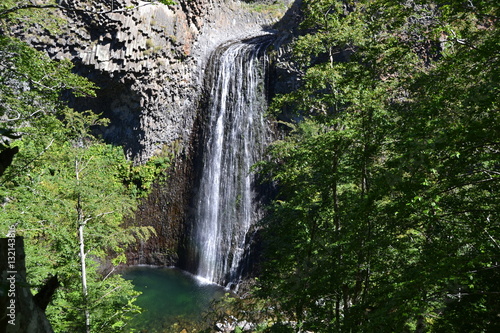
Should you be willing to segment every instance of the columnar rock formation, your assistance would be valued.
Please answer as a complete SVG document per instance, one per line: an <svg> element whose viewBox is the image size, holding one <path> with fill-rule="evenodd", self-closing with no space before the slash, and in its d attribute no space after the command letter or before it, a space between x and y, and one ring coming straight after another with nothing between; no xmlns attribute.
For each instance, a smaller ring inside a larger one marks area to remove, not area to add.
<svg viewBox="0 0 500 333"><path fill-rule="evenodd" d="M261 6L268 0L242 2L235 0L175 0L175 5L167 6L159 3L134 0L59 0L60 9L56 10L67 26L53 33L48 26L37 25L12 27L12 32L38 49L46 52L54 59L70 59L75 65L75 70L95 82L99 88L96 98L81 98L67 97L72 107L81 111L89 109L101 113L112 121L108 127L99 129L103 138L108 142L123 146L128 157L139 163L158 153L166 151L175 155L175 161L168 184L155 186L152 193L128 224L152 225L157 231L158 235L145 244L138 244L129 253L129 262L168 265L176 263L178 253L183 251L181 239L184 234L193 174L192 162L197 136L198 125L205 117L198 115L199 105L203 99L203 78L209 56L216 47L225 42L270 32L273 24L281 18L292 0L281 0L282 5Z"/></svg>
<svg viewBox="0 0 500 333"><path fill-rule="evenodd" d="M36 48L46 51L51 57L58 59L70 59L76 66L76 70L96 82L100 88L96 99L81 98L71 100L73 108L82 110L91 109L111 119L111 125L101 132L107 141L124 146L129 157L140 163L167 146L175 145L185 148L188 144L196 113L196 106L200 93L204 66L211 51L218 45L228 40L242 38L257 33L278 18L276 13L259 11L257 7L231 0L176 0L173 6L135 0L110 0L102 1L78 0L72 1L60 0L59 5L68 9L59 11L63 19L67 21L67 28L54 34L41 25L14 28L13 33L21 37Z"/></svg>

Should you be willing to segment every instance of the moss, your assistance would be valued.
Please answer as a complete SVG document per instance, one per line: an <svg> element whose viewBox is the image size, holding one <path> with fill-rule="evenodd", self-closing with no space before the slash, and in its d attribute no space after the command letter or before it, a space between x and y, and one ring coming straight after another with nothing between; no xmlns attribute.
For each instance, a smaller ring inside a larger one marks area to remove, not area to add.
<svg viewBox="0 0 500 333"><path fill-rule="evenodd" d="M251 3L245 3L244 6L251 12L268 15L274 18L279 18L283 15L287 8L286 4L282 2L267 3L257 2Z"/></svg>
<svg viewBox="0 0 500 333"><path fill-rule="evenodd" d="M153 41L151 40L153 39L147 39L146 42L146 47L147 49L151 49L155 47L153 46L155 46Z"/></svg>

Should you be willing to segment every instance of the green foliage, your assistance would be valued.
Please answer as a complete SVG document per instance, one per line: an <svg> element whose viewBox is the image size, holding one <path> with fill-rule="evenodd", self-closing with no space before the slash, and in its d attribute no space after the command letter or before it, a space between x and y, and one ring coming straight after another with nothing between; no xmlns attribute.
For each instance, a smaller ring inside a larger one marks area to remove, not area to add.
<svg viewBox="0 0 500 333"><path fill-rule="evenodd" d="M275 313L269 307L272 305L263 300L248 296L240 298L228 292L226 295L212 302L210 306L206 311L204 318L204 322L201 326L205 328L198 331L208 333L213 331L213 327L218 323L225 323L226 325L235 327L235 332L243 332L248 331L248 327L243 328L245 323L252 325L251 332L268 332L273 323L269 323L269 318L273 317Z"/></svg>
<svg viewBox="0 0 500 333"><path fill-rule="evenodd" d="M127 230L120 227L123 216L135 208L135 198L123 183L122 170L130 165L120 148L91 141L91 137L85 136L84 146L80 140L62 142L51 139L52 144L40 155L36 136L26 135L15 144L20 148L20 155L10 170L12 177L6 187L2 189L2 198L7 202L0 213L3 227L16 222L20 222L18 233L26 238L26 246L28 281L34 286L41 286L48 276L57 274L62 284L47 313L56 331L79 330L84 325L79 266L77 230L78 226L78 216L77 205L81 206L86 221L85 232L89 288L89 297L93 331L120 331L120 322L125 323L128 318L140 309L132 303L137 295L129 282L112 273L113 267L125 261L124 249L138 238L148 238L153 231L149 228L131 228ZM38 158L23 172L16 173L16 169L34 155ZM73 132L79 134L82 128Z"/></svg>
<svg viewBox="0 0 500 333"><path fill-rule="evenodd" d="M62 23L62 20L57 18L56 17L51 9L57 5L55 0L42 0L35 2L27 0L4 0L0 6L0 25L8 25L8 22L14 23L29 21L32 23L45 23L45 28L50 31L50 30L58 25L53 25L55 22Z"/></svg>
<svg viewBox="0 0 500 333"><path fill-rule="evenodd" d="M61 93L71 91L77 96L93 96L95 86L86 79L72 73L72 64L68 61L52 61L44 54L11 37L0 34L0 108L2 141L0 149L18 151L9 165L2 165L0 176L0 229L4 230L14 223L19 223L18 234L25 237L27 278L35 293L49 277L57 275L61 283L46 312L56 332L82 331L85 321L84 314L85 304L90 304L91 330L97 332L121 332L130 318L141 310L133 303L138 295L130 283L114 272L117 265L125 262L125 250L130 243L149 238L155 231L149 227L131 227L124 229L121 225L123 217L136 209L138 195L146 193L153 180L167 164L166 157L157 157L144 167L133 167L125 158L121 148L102 143L91 134L92 127L106 125L109 121L89 111L80 113L65 106L60 99ZM20 21L28 19L36 23L41 13L45 13L43 23L50 14L46 9L40 11L27 8L35 5L25 2L4 1L0 6L0 22L4 27L14 20ZM87 302L82 294L79 248L77 233L81 218L84 222L88 292ZM141 186L130 185L130 172L136 172L133 180ZM46 1L41 7L52 4ZM137 172L142 168L147 172Z"/></svg>
<svg viewBox="0 0 500 333"><path fill-rule="evenodd" d="M23 133L31 133L36 132L40 135L45 135L54 131L53 124L57 123L55 117L66 111L59 99L61 91L68 90L79 96L86 95L93 96L95 86L87 80L72 73L72 64L68 61L52 61L44 54L33 49L24 43L4 35L0 35L0 115L2 119L0 126L2 133L8 134L12 137L2 143L3 148L8 146L8 142ZM7 134L2 138L8 138Z"/></svg>
<svg viewBox="0 0 500 333"><path fill-rule="evenodd" d="M498 330L498 286L500 238L498 193L500 184L499 74L498 35L499 5L492 1L471 2L389 1L303 1L303 34L294 44L295 58L303 72L300 89L274 99L271 111L294 110L301 122L286 125L291 129L287 138L270 147L271 162L260 163L261 173L277 184L279 192L264 222L267 262L257 295L282 315L275 315L276 329L288 322L298 323L292 328L318 332L347 331L389 331L483 332Z"/></svg>
<svg viewBox="0 0 500 333"><path fill-rule="evenodd" d="M148 195L154 183L160 181L164 181L166 177L165 173L170 165L171 158L171 154L167 152L161 152L160 154L152 156L145 164L134 166L130 165L122 170L122 175L124 182L129 188L131 192L135 197L141 198Z"/></svg>
<svg viewBox="0 0 500 333"><path fill-rule="evenodd" d="M285 3L279 1L273 2L266 2L252 1L254 2L249 2L245 4L248 9L253 12L267 15L274 18L280 18L283 14L286 11L287 7Z"/></svg>
<svg viewBox="0 0 500 333"><path fill-rule="evenodd" d="M126 326L127 322L140 312L140 308L134 304L136 298L140 293L134 290L130 281L122 279L120 275L114 274L103 279L102 275L97 272L97 267L92 266L87 270L89 281L89 297L91 320L91 332L122 332ZM72 279L67 278L57 292L51 304L47 309L46 313L50 321L55 332L82 332L84 324L83 307L84 302L81 291L81 282L75 273Z"/></svg>
<svg viewBox="0 0 500 333"><path fill-rule="evenodd" d="M160 3L166 5L175 5L176 3L175 1L171 0L148 0L151 2L156 3Z"/></svg>

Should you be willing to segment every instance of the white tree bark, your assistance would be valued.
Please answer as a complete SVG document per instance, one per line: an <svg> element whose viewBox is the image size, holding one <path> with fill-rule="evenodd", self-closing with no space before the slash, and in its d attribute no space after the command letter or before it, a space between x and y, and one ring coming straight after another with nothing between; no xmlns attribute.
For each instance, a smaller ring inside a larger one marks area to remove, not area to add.
<svg viewBox="0 0 500 333"><path fill-rule="evenodd" d="M90 315L88 303L88 291L87 287L86 266L86 258L84 236L84 229L85 225L88 220L85 220L81 203L81 199L78 193L77 206L76 205L77 213L78 231L79 239L80 255L81 263L81 271L82 289L82 293L84 305L85 325L85 329L86 333L90 333ZM80 173L84 167L81 170L78 159L75 162L75 173L78 185L80 179Z"/></svg>
<svg viewBox="0 0 500 333"><path fill-rule="evenodd" d="M81 269L82 291L84 301L85 321L86 333L90 333L90 315L88 305L88 292L87 288L86 269L85 257L86 258L84 243L84 235L83 233L85 224L84 221L80 220L79 231L80 250L81 264Z"/></svg>

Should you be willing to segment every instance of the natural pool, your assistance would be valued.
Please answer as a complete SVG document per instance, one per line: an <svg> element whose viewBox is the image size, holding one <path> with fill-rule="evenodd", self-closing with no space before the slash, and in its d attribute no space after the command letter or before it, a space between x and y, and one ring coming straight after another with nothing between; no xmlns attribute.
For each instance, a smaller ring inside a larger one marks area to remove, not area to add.
<svg viewBox="0 0 500 333"><path fill-rule="evenodd" d="M135 266L127 269L121 273L125 279L131 280L137 290L142 292L135 303L144 309L143 313L134 318L130 328L140 332L156 333L171 332L170 328L177 323L201 320L204 312L208 309L212 301L224 295L227 291L219 285L203 282L192 275L176 268L164 268L145 266Z"/></svg>

